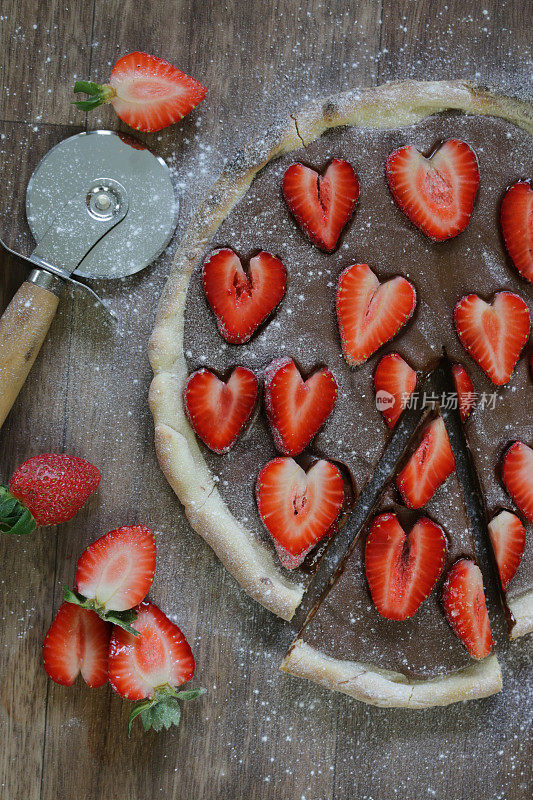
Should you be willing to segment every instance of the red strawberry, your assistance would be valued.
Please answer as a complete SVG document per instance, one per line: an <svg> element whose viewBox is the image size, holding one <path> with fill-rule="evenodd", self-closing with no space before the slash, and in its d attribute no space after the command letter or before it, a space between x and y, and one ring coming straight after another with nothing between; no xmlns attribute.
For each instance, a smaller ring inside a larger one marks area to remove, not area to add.
<svg viewBox="0 0 533 800"><path fill-rule="evenodd" d="M413 314L416 304L416 290L404 277L396 276L381 284L367 264L355 264L345 269L340 276L337 290L336 305L338 322L344 356L349 365L355 366L364 362L383 344L393 338Z"/></svg>
<svg viewBox="0 0 533 800"><path fill-rule="evenodd" d="M455 307L454 316L456 330L462 344L495 385L503 385L509 381L519 355L528 338L530 326L530 316L527 304L516 294L509 292L500 292L494 295L493 304L489 304L474 294L463 297Z"/></svg>
<svg viewBox="0 0 533 800"><path fill-rule="evenodd" d="M302 452L324 423L333 410L337 399L338 389L335 377L327 367L320 368L304 381L294 361L289 358L282 358L272 362L265 372L265 407L277 449L286 455L296 455Z"/></svg>
<svg viewBox="0 0 533 800"><path fill-rule="evenodd" d="M394 199L399 207L424 234L434 241L442 241L457 235L466 228L470 219L479 183L479 171L476 155L465 142L458 140L448 140L426 158L412 145L402 147L391 153L387 161L386 170L387 181Z"/></svg>
<svg viewBox="0 0 533 800"><path fill-rule="evenodd" d="M80 672L88 686L92 688L100 687L107 682L108 672L108 654L111 626L105 622L93 611L65 602L61 606L47 633L43 646L43 658L45 670L51 679L60 685L71 686Z"/></svg>
<svg viewBox="0 0 533 800"><path fill-rule="evenodd" d="M530 181L519 181L509 188L502 202L500 218L502 232L507 250L516 268L524 278L533 283L533 190Z"/></svg>
<svg viewBox="0 0 533 800"><path fill-rule="evenodd" d="M180 120L201 102L206 96L206 90L202 84L179 70L167 61L142 52L134 52L120 58L113 67L109 83L101 85L90 81L76 81L73 92L83 92L90 95L89 99L73 103L81 110L90 110L104 103L111 103L119 118L132 128L145 132L152 132L160 130Z"/></svg>
<svg viewBox="0 0 533 800"><path fill-rule="evenodd" d="M256 496L260 516L272 539L281 562L287 569L293 569L301 563L307 554L327 533L339 514L344 498L344 484L338 468L325 460L319 460L306 472L291 458L279 458L272 460L263 467L257 479Z"/></svg>
<svg viewBox="0 0 533 800"><path fill-rule="evenodd" d="M533 524L533 450L523 442L516 441L509 448L504 456L502 466L502 478L506 488L519 509L529 521Z"/></svg>
<svg viewBox="0 0 533 800"><path fill-rule="evenodd" d="M464 422L472 410L475 402L475 393L473 384L466 370L462 364L455 362L452 366L452 370L455 387L457 393L458 403L461 419Z"/></svg>
<svg viewBox="0 0 533 800"><path fill-rule="evenodd" d="M97 468L83 459L62 454L42 454L26 460L14 473L9 484L9 490L4 486L0 486L0 530L5 533L18 534L30 533L37 526L56 525L69 520L76 514L98 487L101 477Z"/></svg>
<svg viewBox="0 0 533 800"><path fill-rule="evenodd" d="M427 517L420 517L407 536L394 513L384 513L374 518L365 546L365 570L372 598L378 612L382 616L392 620L404 620L414 615L423 601L429 596L441 573L445 562L447 547L446 537L442 529Z"/></svg>
<svg viewBox="0 0 533 800"><path fill-rule="evenodd" d="M197 434L211 450L219 454L228 451L233 445L250 418L256 404L258 389L258 382L253 372L245 367L237 366L226 383L206 369L201 369L191 374L186 381L183 392L184 406L191 425Z"/></svg>
<svg viewBox="0 0 533 800"><path fill-rule="evenodd" d="M480 659L488 656L492 648L493 642L486 604L481 571L471 559L461 558L450 568L443 586L442 601L447 619L454 631L473 657Z"/></svg>
<svg viewBox="0 0 533 800"><path fill-rule="evenodd" d="M490 521L488 527L489 533L500 577L502 589L505 591L516 572L523 556L526 538L526 530L516 515L504 509Z"/></svg>
<svg viewBox="0 0 533 800"><path fill-rule="evenodd" d="M419 508L425 505L437 490L455 469L455 461L444 422L440 416L427 424L423 430L422 437L419 445L397 477L396 483L404 502L408 507Z"/></svg>
<svg viewBox="0 0 533 800"><path fill-rule="evenodd" d="M352 166L345 160L333 159L322 177L316 171L299 163L292 164L285 172L282 185L283 194L289 209L304 232L315 245L326 252L330 252L334 250L343 229L352 215L359 193L358 179Z"/></svg>
<svg viewBox="0 0 533 800"><path fill-rule="evenodd" d="M190 680L193 675L196 664L191 649L180 629L154 604L144 600L137 609L137 617L133 625L140 635L136 636L114 625L109 650L109 680L112 687L120 696L135 701L150 701L136 704L130 716L129 731L136 716L140 715L145 731L151 727L157 730L179 724L180 710L178 699L192 699L205 691L200 689L177 692L175 688Z"/></svg>
<svg viewBox="0 0 533 800"><path fill-rule="evenodd" d="M124 611L132 608L144 599L149 590L153 580L156 563L156 544L153 532L145 525L123 526L102 536L86 548L78 560L76 575L77 590L86 598L94 601L95 606L110 611Z"/></svg>
<svg viewBox="0 0 533 800"><path fill-rule="evenodd" d="M229 343L241 344L249 340L254 333L273 311L282 299L286 289L287 275L285 268L280 260L269 253L263 251L250 259L247 275L238 256L228 247L211 252L205 262L203 269L203 287L208 302L215 315L220 335Z"/></svg>
<svg viewBox="0 0 533 800"><path fill-rule="evenodd" d="M416 373L398 353L389 353L380 360L376 369L374 377L374 386L376 394L376 405L383 414L389 428L393 428L406 405L415 388L417 378Z"/></svg>

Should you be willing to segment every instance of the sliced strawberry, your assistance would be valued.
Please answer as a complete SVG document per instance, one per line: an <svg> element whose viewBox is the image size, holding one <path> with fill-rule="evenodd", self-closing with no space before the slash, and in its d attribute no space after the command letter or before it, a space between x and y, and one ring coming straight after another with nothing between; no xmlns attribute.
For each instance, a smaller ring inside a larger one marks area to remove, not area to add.
<svg viewBox="0 0 533 800"><path fill-rule="evenodd" d="M382 616L392 620L404 620L414 615L423 601L429 596L443 569L447 550L446 538L442 528L425 516L420 518L406 535L395 514L385 513L376 517L373 522L365 544L365 570L372 598L378 612Z"/></svg>
<svg viewBox="0 0 533 800"><path fill-rule="evenodd" d="M145 132L152 132L160 130L178 121L199 104L206 97L206 90L201 83L182 72L165 60L142 52L134 52L121 57L112 69L109 84L100 85L93 82L77 81L74 87L74 92L83 92L89 94L89 99L75 102L76 106L83 110L90 110L104 103L111 103L120 119L132 128Z"/></svg>
<svg viewBox="0 0 533 800"><path fill-rule="evenodd" d="M208 302L215 315L219 332L226 341L236 344L241 344L249 340L254 333L273 311L282 299L286 289L287 275L285 268L280 259L264 251L250 259L247 275L244 270L240 259L230 248L224 248L212 252L205 261L203 269L203 287Z"/></svg>
<svg viewBox="0 0 533 800"><path fill-rule="evenodd" d="M142 601L148 592L153 580L156 563L156 545L154 535L150 529L142 524L122 527L106 534L88 546L79 559L76 572L77 589L86 600L91 601L95 611L124 611L132 608Z"/></svg>
<svg viewBox="0 0 533 800"><path fill-rule="evenodd" d="M522 298L512 292L500 292L495 294L492 304L488 304L477 295L473 294L463 297L455 307L454 316L456 331L463 346L495 385L503 385L509 381L521 351L528 338L530 327L530 316L528 307Z"/></svg>
<svg viewBox="0 0 533 800"><path fill-rule="evenodd" d="M530 181L519 181L509 188L502 202L500 218L502 233L508 253L519 273L529 281L533 283L533 189Z"/></svg>
<svg viewBox="0 0 533 800"><path fill-rule="evenodd" d="M237 366L233 371L228 381L224 382L207 369L200 369L189 376L184 386L183 395L185 411L192 427L205 444L216 453L226 452L232 447L250 418L256 403L258 391L258 382L253 372L245 367Z"/></svg>
<svg viewBox="0 0 533 800"><path fill-rule="evenodd" d="M103 620L93 611L65 602L61 606L47 633L43 646L43 658L45 670L51 679L60 685L71 686L80 672L87 685L92 688L100 687L107 682L108 672L108 654L111 626Z"/></svg>
<svg viewBox="0 0 533 800"><path fill-rule="evenodd" d="M296 455L302 452L324 423L333 410L337 399L338 389L335 377L327 367L320 368L304 381L294 361L289 358L282 358L271 363L265 372L265 407L277 449L285 455Z"/></svg>
<svg viewBox="0 0 533 800"><path fill-rule="evenodd" d="M479 171L476 155L465 142L458 140L448 140L426 158L412 145L399 148L388 157L386 168L387 181L396 204L424 234L434 241L442 241L458 235L466 228L471 217L479 182Z"/></svg>
<svg viewBox="0 0 533 800"><path fill-rule="evenodd" d="M291 458L276 458L265 465L258 476L256 487L256 497L260 516L272 539L281 562L287 569L293 569L301 563L309 551L326 535L339 514L344 498L344 484L338 467L324 460L319 460L306 472Z"/></svg>
<svg viewBox="0 0 533 800"><path fill-rule="evenodd" d="M389 353L380 360L376 369L374 377L374 386L376 394L376 405L383 414L389 428L393 428L407 403L416 386L417 374L398 353Z"/></svg>
<svg viewBox="0 0 533 800"><path fill-rule="evenodd" d="M448 621L456 634L474 658L481 659L489 655L492 648L493 642L483 586L481 570L471 559L462 558L451 567L444 582L442 594L443 607Z"/></svg>
<svg viewBox="0 0 533 800"><path fill-rule="evenodd" d="M488 527L489 533L499 573L502 589L505 591L516 572L523 556L526 538L526 529L516 515L504 509L490 521Z"/></svg>
<svg viewBox="0 0 533 800"><path fill-rule="evenodd" d="M475 393L473 384L466 370L462 364L455 362L452 366L452 371L456 390L461 419L464 422L471 412L475 403Z"/></svg>
<svg viewBox="0 0 533 800"><path fill-rule="evenodd" d="M423 430L422 437L419 445L397 477L396 483L404 502L408 507L417 508L424 506L438 489L455 469L455 461L444 422L440 416L427 424Z"/></svg>
<svg viewBox="0 0 533 800"><path fill-rule="evenodd" d="M533 523L533 450L523 442L516 441L509 448L504 456L502 464L502 478L507 490L518 508L531 523Z"/></svg>
<svg viewBox="0 0 533 800"><path fill-rule="evenodd" d="M288 207L303 231L316 246L329 253L334 250L343 229L352 215L359 193L358 179L352 166L345 160L333 159L322 177L316 171L299 163L292 164L285 172L282 184L283 194Z"/></svg>
<svg viewBox="0 0 533 800"><path fill-rule="evenodd" d="M339 329L344 356L349 365L355 366L364 362L383 344L393 338L413 314L416 304L416 290L404 277L398 276L381 283L367 264L355 264L345 269L340 276L336 298L336 306Z"/></svg>
<svg viewBox="0 0 533 800"><path fill-rule="evenodd" d="M120 695L131 700L137 700L152 697L156 689L166 687L174 688L190 680L194 672L195 662L191 649L180 629L166 617L158 607L149 601L143 601L137 609L137 619L132 625L141 635L137 637L117 626L113 628L109 652L109 680L113 689Z"/></svg>

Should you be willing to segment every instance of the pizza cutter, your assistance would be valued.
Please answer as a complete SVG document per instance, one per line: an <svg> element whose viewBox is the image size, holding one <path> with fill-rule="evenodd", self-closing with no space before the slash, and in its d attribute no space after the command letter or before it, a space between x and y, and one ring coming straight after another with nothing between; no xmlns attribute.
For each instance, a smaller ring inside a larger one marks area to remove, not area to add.
<svg viewBox="0 0 533 800"><path fill-rule="evenodd" d="M1 242L7 250L30 263L32 272L17 292L0 320L0 427L11 408L40 349L55 313L65 284L69 283L84 290L101 302L92 289L72 276L97 279L120 278L136 273L152 262L169 242L177 222L177 205L168 167L164 161L135 140L111 131L93 131L78 134L64 140L49 151L37 166L28 184L26 195L26 213L29 226L37 245L29 257L15 252Z"/></svg>

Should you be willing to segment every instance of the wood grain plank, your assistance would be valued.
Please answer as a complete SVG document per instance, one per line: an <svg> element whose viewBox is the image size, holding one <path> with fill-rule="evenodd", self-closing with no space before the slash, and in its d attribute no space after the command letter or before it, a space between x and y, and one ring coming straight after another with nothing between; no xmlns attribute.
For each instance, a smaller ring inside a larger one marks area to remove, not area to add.
<svg viewBox="0 0 533 800"><path fill-rule="evenodd" d="M117 312L119 325L110 328L99 310L67 295L33 372L0 436L3 477L25 456L38 451L64 449L93 460L103 473L100 491L71 523L20 542L0 540L4 565L0 617L4 622L0 664L2 679L0 725L7 746L0 755L0 799L5 800L121 799L246 800L383 800L435 798L439 800L522 800L531 782L522 688L528 673L526 641L504 648L506 692L487 701L419 714L370 708L277 672L292 633L289 626L257 606L242 593L186 521L155 460L151 419L145 398L151 375L145 351L156 303L169 268L174 245L153 266L131 279L95 285ZM274 120L319 95L379 80L408 77L472 76L474 68L498 84L518 91L527 76L527 19L522 0L476 4L449 2L383 2L384 20L380 29L381 0L330 0L222 2L218 0L96 0L92 44L92 3L40 3L25 2L9 6L9 24L0 25L1 62L7 86L17 85L16 61L27 56L16 97L2 103L0 117L79 121L78 111L65 111L74 72L91 63L91 79L106 80L116 57L137 48L161 55L204 82L210 93L202 105L179 125L144 139L169 162L181 203L178 238L195 207L231 152ZM137 727L128 741L125 734L129 706L106 688L90 691L81 683L68 690L47 682L40 660L40 645L64 584L72 584L77 557L89 541L119 525L139 521L152 525L158 541L158 565L151 596L185 631L197 658L194 685L205 685L208 694L185 710L180 730L146 735ZM26 181L42 152L71 130L10 125L0 140L0 176L6 189L0 196L0 218L10 236L16 233L11 211L22 199ZM0 286L6 303L26 273L22 265L3 260ZM89 127L118 127L112 109L102 107L89 116ZM60 88L49 112L43 108L50 88ZM26 39L10 43L15 24L20 24ZM32 39L40 29L52 32L44 44ZM23 246L31 246L27 229L16 237ZM476 22L457 22L470 14Z"/></svg>
<svg viewBox="0 0 533 800"><path fill-rule="evenodd" d="M462 0L423 0L417 3L410 0L383 0L382 49L380 60L379 82L401 78L434 79L467 78L515 94L531 98L533 4L512 0L489 0L482 2L466 2Z"/></svg>
<svg viewBox="0 0 533 800"><path fill-rule="evenodd" d="M0 11L0 28L3 46L0 52L0 118L7 121L40 123L45 122L84 125L84 114L71 105L73 84L76 78L87 79L90 65L93 0L72 0L66 3L61 0L3 0Z"/></svg>
<svg viewBox="0 0 533 800"><path fill-rule="evenodd" d="M0 748L0 797L8 799L22 797L35 800L40 796L48 681L42 665L41 646L52 617L58 528L44 528L24 537L0 536L0 561L2 565L0 601L0 618L2 622L2 645L0 649L1 698L0 729L4 747ZM48 451L62 451L65 422L65 392L67 387L71 298L68 292L60 301L59 310L30 375L0 433L0 473L2 480L7 480L17 465L29 456ZM73 131L68 127L40 126L0 123L0 180L6 189L0 198L2 233L12 243L28 251L31 247L31 235L25 223L23 198L26 184L35 165L48 149ZM9 256L0 250L1 309L5 306L28 273L25 263Z"/></svg>

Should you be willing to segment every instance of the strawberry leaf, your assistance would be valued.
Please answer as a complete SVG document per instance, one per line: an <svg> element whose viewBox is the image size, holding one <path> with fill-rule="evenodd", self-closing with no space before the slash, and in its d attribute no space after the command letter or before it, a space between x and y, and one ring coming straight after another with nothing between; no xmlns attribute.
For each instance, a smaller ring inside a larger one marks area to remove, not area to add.
<svg viewBox="0 0 533 800"><path fill-rule="evenodd" d="M12 535L21 535L30 533L38 526L31 512L15 497L10 493L8 487L4 485L0 485L0 532Z"/></svg>
<svg viewBox="0 0 533 800"><path fill-rule="evenodd" d="M139 716L145 732L151 729L156 731L167 730L173 725L178 727L181 716L181 711L179 700L185 701L195 699L206 692L203 688L179 691L167 686L155 690L153 698L136 702L129 716L128 729L128 737L131 732L133 722Z"/></svg>
<svg viewBox="0 0 533 800"><path fill-rule="evenodd" d="M111 85L102 85L89 81L77 81L74 86L74 93L81 92L89 94L89 99L76 101L72 101L75 106L82 110L90 110L108 102L117 94Z"/></svg>
<svg viewBox="0 0 533 800"><path fill-rule="evenodd" d="M86 609L94 611L105 621L122 628L135 636L141 636L140 632L132 627L132 623L137 619L137 613L134 608L122 611L110 610L106 610L105 606L100 606L92 599L86 598L77 591L64 587L64 600Z"/></svg>

